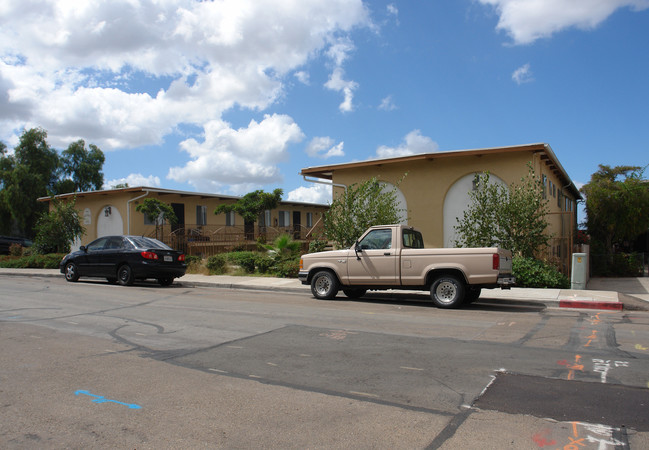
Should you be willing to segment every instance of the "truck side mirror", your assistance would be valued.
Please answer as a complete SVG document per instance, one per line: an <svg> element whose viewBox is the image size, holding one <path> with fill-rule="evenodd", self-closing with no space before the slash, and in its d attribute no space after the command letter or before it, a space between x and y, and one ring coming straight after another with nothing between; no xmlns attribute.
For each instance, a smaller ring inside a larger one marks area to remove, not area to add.
<svg viewBox="0 0 649 450"><path fill-rule="evenodd" d="M357 240L354 245L354 248L357 260L360 260L359 252L363 253L362 252L362 249L359 242Z"/></svg>

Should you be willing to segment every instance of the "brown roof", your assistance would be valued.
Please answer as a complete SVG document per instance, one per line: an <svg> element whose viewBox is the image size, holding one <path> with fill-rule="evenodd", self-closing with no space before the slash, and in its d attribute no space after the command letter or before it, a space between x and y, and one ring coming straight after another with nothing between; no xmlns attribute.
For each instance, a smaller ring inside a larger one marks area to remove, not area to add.
<svg viewBox="0 0 649 450"><path fill-rule="evenodd" d="M430 160L471 156L482 156L492 154L514 153L523 152L541 153L541 159L544 160L549 169L557 175L568 188L572 191L576 198L581 198L579 191L574 184L552 150L549 144L540 143L526 145L502 147L450 151L426 153L381 159L373 159L361 161L323 166L308 167L301 170L300 174L304 176L309 176L322 179L332 180L334 171L355 168L425 160Z"/></svg>

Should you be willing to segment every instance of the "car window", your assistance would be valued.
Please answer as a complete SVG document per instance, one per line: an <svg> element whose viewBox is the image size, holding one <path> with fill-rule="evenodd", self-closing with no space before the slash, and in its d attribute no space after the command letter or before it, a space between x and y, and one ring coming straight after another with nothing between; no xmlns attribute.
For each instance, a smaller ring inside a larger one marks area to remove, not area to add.
<svg viewBox="0 0 649 450"><path fill-rule="evenodd" d="M128 239L138 248L156 248L168 250L173 250L169 246L155 239L150 238L142 236L132 236Z"/></svg>
<svg viewBox="0 0 649 450"><path fill-rule="evenodd" d="M382 230L373 230L368 233L362 240L360 244L361 249L387 249L391 248L391 244L392 232L390 229L384 229Z"/></svg>
<svg viewBox="0 0 649 450"><path fill-rule="evenodd" d="M107 237L102 237L90 243L86 248L89 251L95 251L102 250L104 247L108 239Z"/></svg>
<svg viewBox="0 0 649 450"><path fill-rule="evenodd" d="M424 248L423 239L421 233L417 231L407 229L403 229L403 248Z"/></svg>
<svg viewBox="0 0 649 450"><path fill-rule="evenodd" d="M115 250L120 249L124 246L122 245L123 241L123 238L119 236L115 236L117 237L113 237L109 238L104 248L106 250Z"/></svg>

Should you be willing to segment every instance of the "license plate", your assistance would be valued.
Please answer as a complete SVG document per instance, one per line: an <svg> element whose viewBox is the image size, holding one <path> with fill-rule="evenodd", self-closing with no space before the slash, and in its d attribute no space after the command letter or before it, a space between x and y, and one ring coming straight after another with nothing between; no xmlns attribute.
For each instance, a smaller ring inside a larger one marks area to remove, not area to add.
<svg viewBox="0 0 649 450"><path fill-rule="evenodd" d="M164 262L173 262L173 257L168 255L165 255L164 258Z"/></svg>

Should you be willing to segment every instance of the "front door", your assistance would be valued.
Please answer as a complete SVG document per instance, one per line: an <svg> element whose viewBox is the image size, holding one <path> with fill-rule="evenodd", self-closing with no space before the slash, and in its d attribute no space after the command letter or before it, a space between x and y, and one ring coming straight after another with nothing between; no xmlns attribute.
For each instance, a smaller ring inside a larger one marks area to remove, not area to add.
<svg viewBox="0 0 649 450"><path fill-rule="evenodd" d="M177 221L176 223L171 225L172 232L186 228L185 227L185 205L177 203L171 203L171 206L175 215L176 215Z"/></svg>
<svg viewBox="0 0 649 450"><path fill-rule="evenodd" d="M293 234L294 234L293 238L296 239L300 239L301 237L301 212L299 211L293 211Z"/></svg>
<svg viewBox="0 0 649 450"><path fill-rule="evenodd" d="M348 269L349 283L353 285L395 285L399 284L398 264L398 254L392 243L393 238L391 229L377 229L369 232L359 243L360 251L355 253L352 248L349 252L349 256L347 262Z"/></svg>

